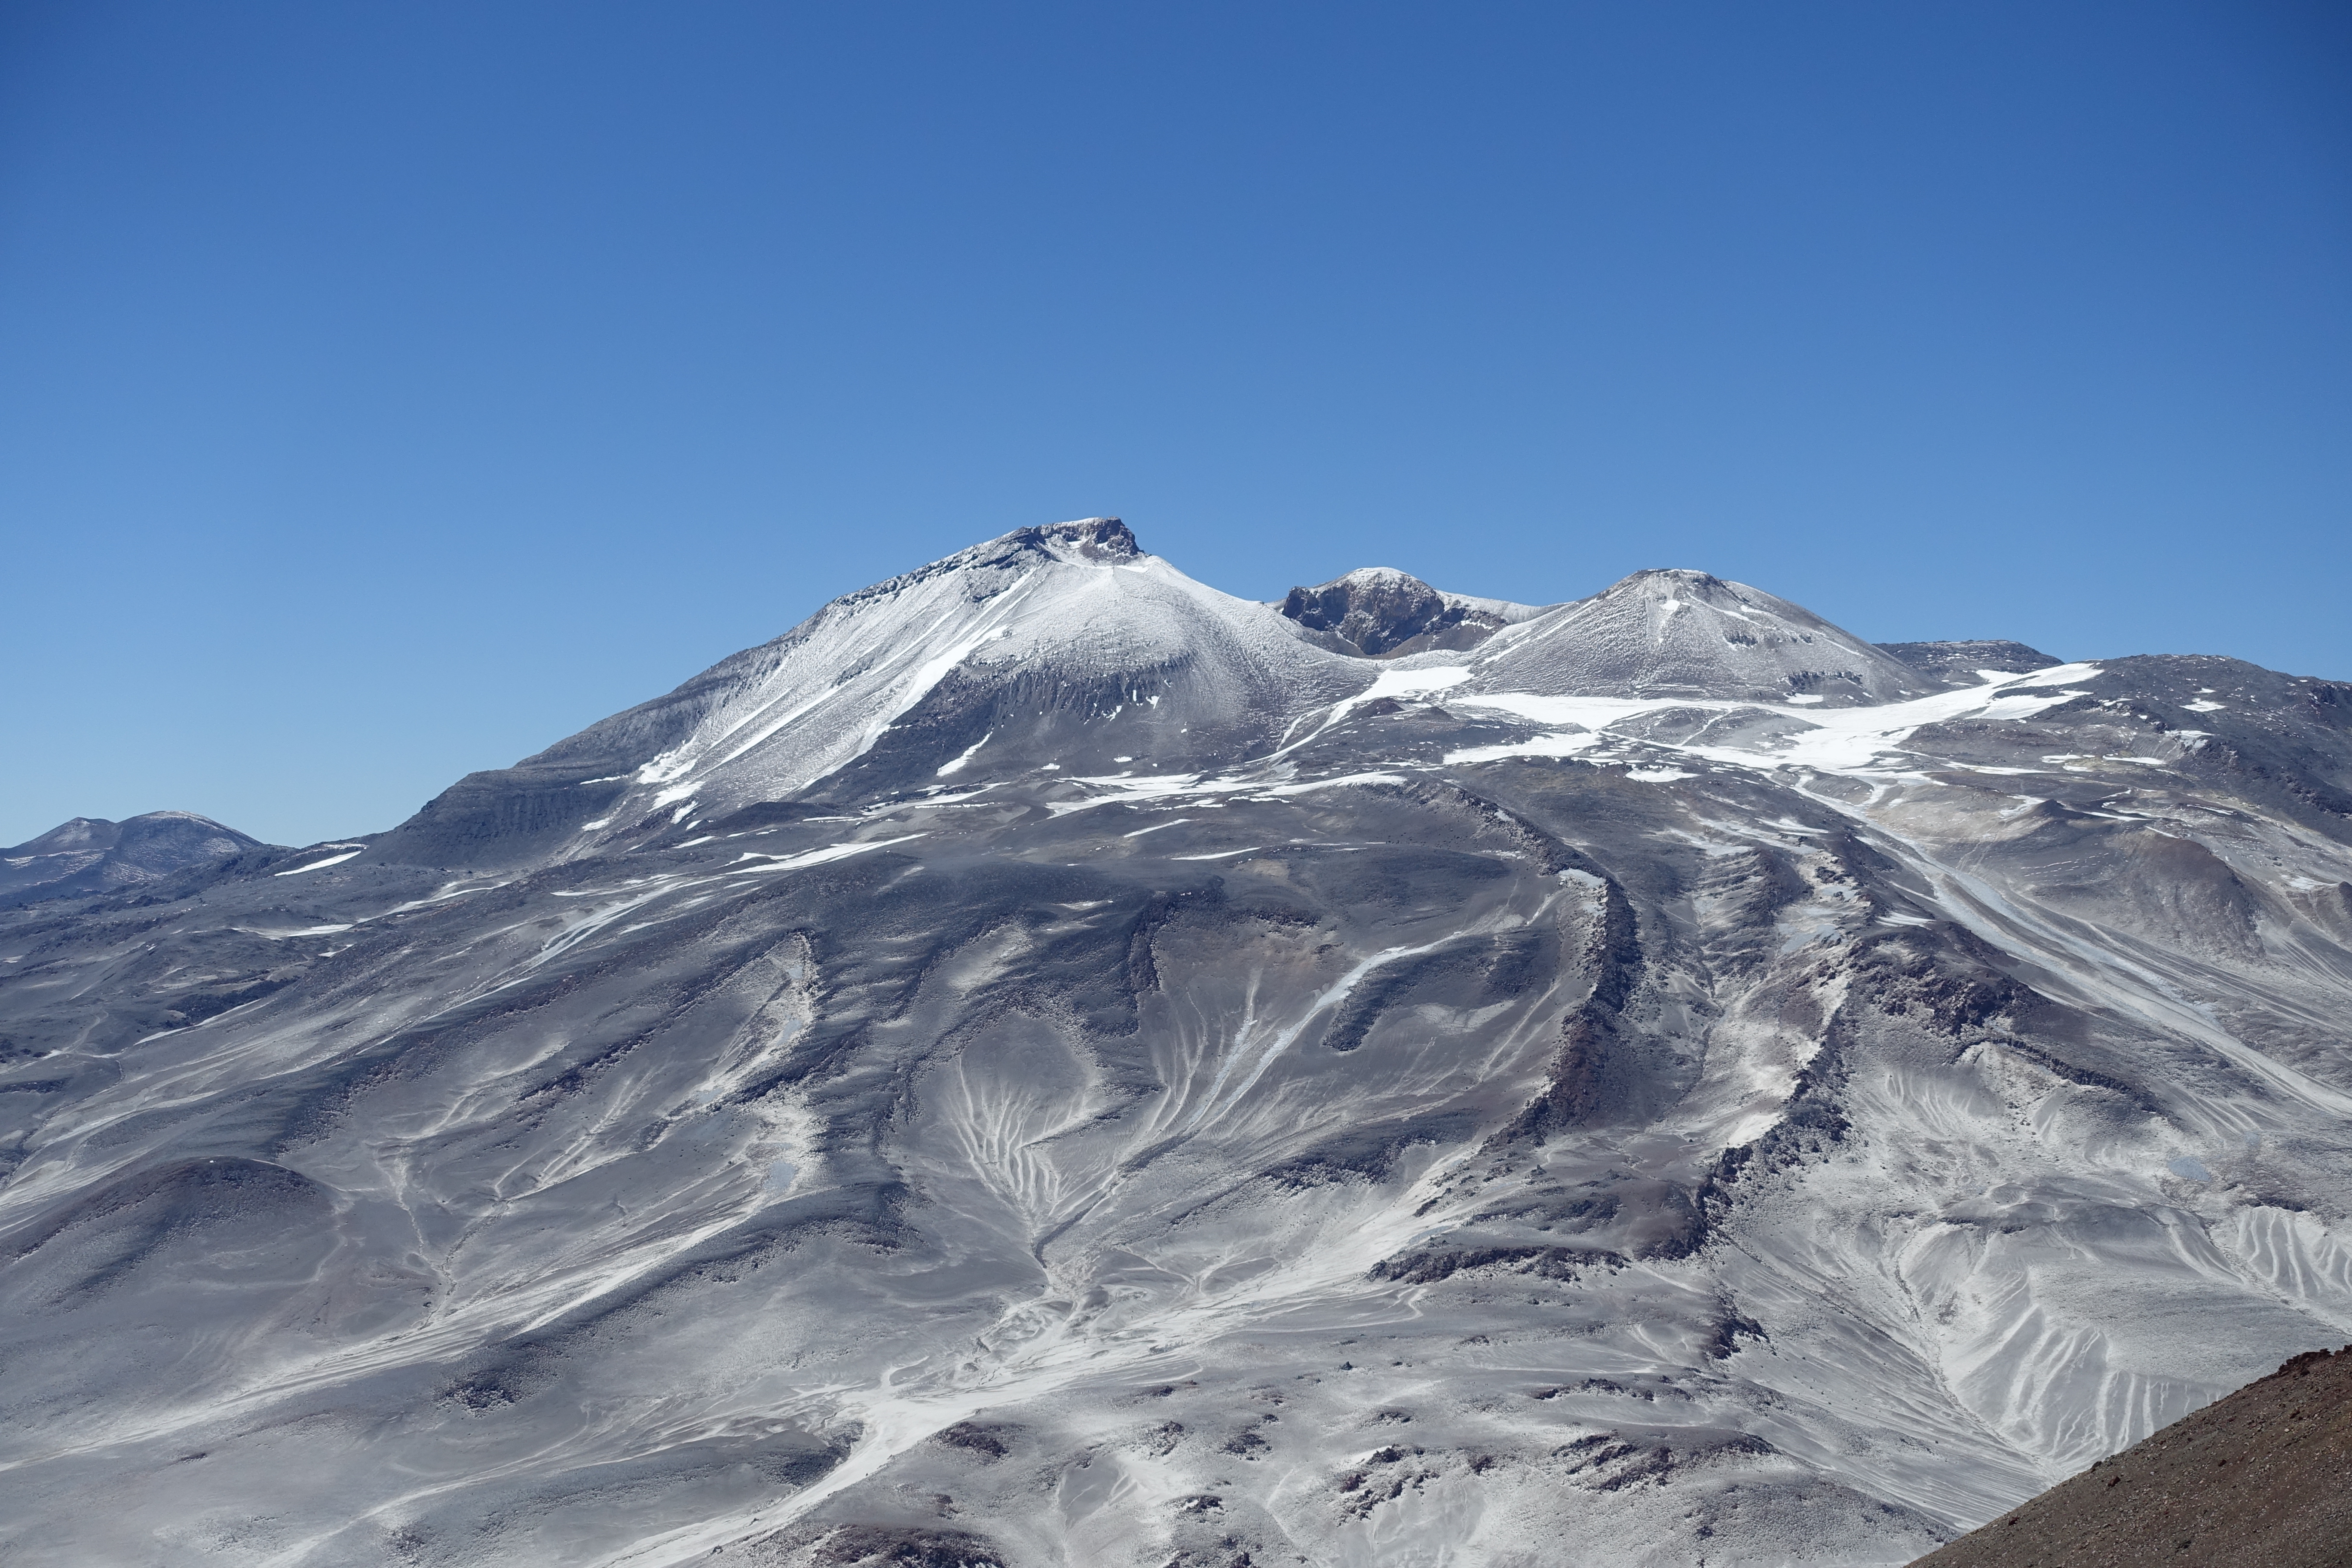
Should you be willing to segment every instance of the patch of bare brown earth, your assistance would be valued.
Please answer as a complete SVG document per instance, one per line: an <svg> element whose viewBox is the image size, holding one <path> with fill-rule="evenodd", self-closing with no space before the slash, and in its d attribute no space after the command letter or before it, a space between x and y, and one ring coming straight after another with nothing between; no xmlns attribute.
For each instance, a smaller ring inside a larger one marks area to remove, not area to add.
<svg viewBox="0 0 2352 1568"><path fill-rule="evenodd" d="M2291 1359L2277 1372L2186 1417L1917 1562L1913 1568L2135 1568L2160 1564L2218 1568L2344 1568L2352 1563L2352 1345L2338 1352L2315 1352Z"/></svg>

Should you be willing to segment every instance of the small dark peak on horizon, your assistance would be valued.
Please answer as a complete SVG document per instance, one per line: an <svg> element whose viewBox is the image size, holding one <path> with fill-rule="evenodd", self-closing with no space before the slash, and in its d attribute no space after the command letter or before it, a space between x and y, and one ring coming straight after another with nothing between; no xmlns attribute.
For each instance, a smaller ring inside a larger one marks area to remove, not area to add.
<svg viewBox="0 0 2352 1568"><path fill-rule="evenodd" d="M21 844L0 850L0 905L76 893L109 891L175 875L195 867L229 862L248 852L276 847L197 814L167 810L143 814L121 821L77 816Z"/></svg>
<svg viewBox="0 0 2352 1568"><path fill-rule="evenodd" d="M1875 644L1879 649L1949 689L1980 684L1982 672L2025 673L2055 667L2066 662L2021 643L2007 639L1965 639Z"/></svg>
<svg viewBox="0 0 2352 1568"><path fill-rule="evenodd" d="M1530 614L1528 607L1445 594L1418 578L1391 567L1360 568L1320 585L1294 587L1278 606L1281 614L1315 637L1311 639L1334 651L1364 658L1391 658L1434 649L1460 650L1475 647L1506 626Z"/></svg>

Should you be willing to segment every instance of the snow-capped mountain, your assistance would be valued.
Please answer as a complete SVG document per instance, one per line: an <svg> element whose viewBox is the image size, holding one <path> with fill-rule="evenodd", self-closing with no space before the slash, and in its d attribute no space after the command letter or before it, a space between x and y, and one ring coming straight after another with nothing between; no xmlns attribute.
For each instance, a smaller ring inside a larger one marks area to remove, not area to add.
<svg viewBox="0 0 2352 1568"><path fill-rule="evenodd" d="M141 900L79 889L1 913L0 1531L12 1563L360 1563L1634 1564L1902 1563L2274 1364L2352 1331L2352 689L2212 658L2055 663L2013 643L1871 646L1759 589L1664 571L1550 608L1464 598L1376 568L1258 605L1199 585L1101 519L1013 534L830 605L795 630L515 766L463 780L390 834L247 857Z"/></svg>
<svg viewBox="0 0 2352 1568"><path fill-rule="evenodd" d="M1472 665L1479 686L1489 690L1628 698L1686 697L1782 703L1795 700L1830 705L1893 701L1924 693L1927 684L1913 667L1794 605L1752 588L1692 571L1657 570L1636 574L1588 600L1559 607L1500 633Z"/></svg>
<svg viewBox="0 0 2352 1568"><path fill-rule="evenodd" d="M529 844L510 842L513 784L504 773L460 785L404 826L398 855L415 858L454 837L453 857L495 840L506 855L591 853L663 815L675 823L796 797L821 783L873 790L935 783L971 767L984 751L989 773L1013 758L1087 773L1160 758L1172 766L1238 759L1268 743L1300 704L1326 702L1365 682L1357 662L1330 655L1267 607L1207 588L1141 550L1118 519L1020 531L834 602L782 637L730 658L665 697L610 719L519 764L536 805Z"/></svg>

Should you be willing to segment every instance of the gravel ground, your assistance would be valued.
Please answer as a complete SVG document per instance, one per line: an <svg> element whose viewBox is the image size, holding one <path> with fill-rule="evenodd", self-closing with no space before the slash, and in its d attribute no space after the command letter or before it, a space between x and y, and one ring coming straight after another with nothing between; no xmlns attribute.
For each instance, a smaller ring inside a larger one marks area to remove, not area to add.
<svg viewBox="0 0 2352 1568"><path fill-rule="evenodd" d="M2200 1568L2340 1568L2352 1562L2352 1349L2295 1356L2274 1373L2174 1424L1919 1561L1916 1568L2125 1568L2192 1563Z"/></svg>

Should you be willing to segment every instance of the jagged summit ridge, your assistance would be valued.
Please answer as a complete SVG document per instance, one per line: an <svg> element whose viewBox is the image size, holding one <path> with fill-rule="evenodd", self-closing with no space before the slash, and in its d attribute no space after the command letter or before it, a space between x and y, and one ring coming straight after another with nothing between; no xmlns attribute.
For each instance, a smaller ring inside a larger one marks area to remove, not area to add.
<svg viewBox="0 0 2352 1568"><path fill-rule="evenodd" d="M896 596L912 586L940 575L979 569L1019 571L1042 562L1113 565L1135 561L1146 555L1131 530L1118 517L1098 517L1015 530L841 597L835 605Z"/></svg>

